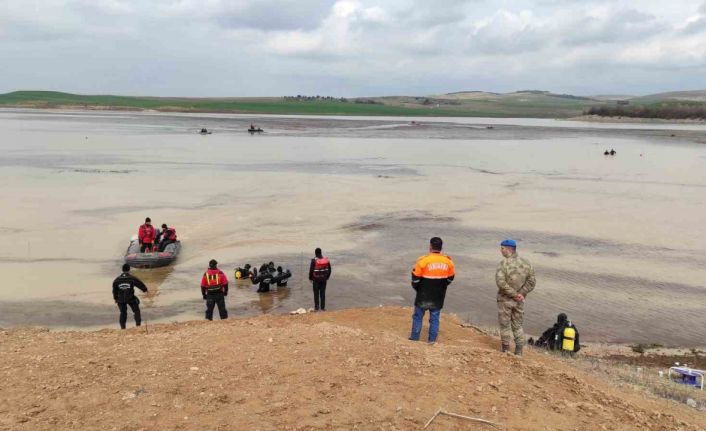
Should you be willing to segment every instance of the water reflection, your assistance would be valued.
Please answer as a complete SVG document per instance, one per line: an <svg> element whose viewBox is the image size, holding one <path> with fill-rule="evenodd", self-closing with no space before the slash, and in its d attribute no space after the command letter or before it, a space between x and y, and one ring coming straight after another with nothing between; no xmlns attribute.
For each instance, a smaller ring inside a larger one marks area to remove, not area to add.
<svg viewBox="0 0 706 431"><path fill-rule="evenodd" d="M273 287L272 291L264 293L256 293L259 297L250 303L252 307L256 307L264 314L269 313L277 309L282 307L286 304L287 298L289 298L291 294L291 288L287 287Z"/></svg>
<svg viewBox="0 0 706 431"><path fill-rule="evenodd" d="M148 292L144 293L139 293L145 308L149 308L154 307L157 298L160 294L162 285L166 282L175 269L173 265L163 267L147 269L132 268L131 272L148 286Z"/></svg>

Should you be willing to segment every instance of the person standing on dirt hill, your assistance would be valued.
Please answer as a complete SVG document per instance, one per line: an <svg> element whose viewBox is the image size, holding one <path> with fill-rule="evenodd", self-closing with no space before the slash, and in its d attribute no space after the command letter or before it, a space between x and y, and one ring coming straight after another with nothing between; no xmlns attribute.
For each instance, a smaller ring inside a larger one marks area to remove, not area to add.
<svg viewBox="0 0 706 431"><path fill-rule="evenodd" d="M409 339L413 341L419 340L423 322L423 318L427 310L429 311L429 326L428 343L435 343L438 335L440 312L443 307L447 287L453 280L455 276L455 267L450 257L441 253L443 243L441 238L433 237L430 241L429 254L423 256L418 259L412 271L412 286L416 293L411 334Z"/></svg>
<svg viewBox="0 0 706 431"><path fill-rule="evenodd" d="M146 251L151 252L154 245L154 241L156 237L156 233L154 228L151 224L151 219L147 217L144 224L139 227L138 234L138 239L140 246L140 252L143 253Z"/></svg>
<svg viewBox="0 0 706 431"><path fill-rule="evenodd" d="M501 352L508 352L510 348L510 342L514 335L515 347L515 355L521 356L524 344L523 323L524 304L526 296L535 288L536 282L534 269L528 260L518 256L516 251L517 245L515 240L507 239L501 242L501 253L504 259L499 263L496 273L496 284L498 288L497 302L498 308L498 315L501 338Z"/></svg>
<svg viewBox="0 0 706 431"><path fill-rule="evenodd" d="M216 305L218 308L220 320L228 318L225 301L225 297L228 293L228 280L226 276L221 270L217 268L217 261L213 259L209 263L209 267L202 277L201 284L202 297L206 302L205 318L210 321L213 320L213 312Z"/></svg>
<svg viewBox="0 0 706 431"><path fill-rule="evenodd" d="M147 293L148 289L143 282L133 275L129 274L130 267L127 263L122 266L122 273L114 280L112 290L114 300L118 306L120 312L119 321L121 329L125 329L127 320L127 308L129 305L133 312L136 326L141 326L141 314L139 306L139 299L135 296L134 289L136 287L142 291Z"/></svg>
<svg viewBox="0 0 706 431"><path fill-rule="evenodd" d="M332 271L331 265L329 259L322 254L322 250L319 248L315 248L315 258L311 259L309 274L309 279L312 283L314 296L315 311L325 311L325 294L327 283L331 275Z"/></svg>

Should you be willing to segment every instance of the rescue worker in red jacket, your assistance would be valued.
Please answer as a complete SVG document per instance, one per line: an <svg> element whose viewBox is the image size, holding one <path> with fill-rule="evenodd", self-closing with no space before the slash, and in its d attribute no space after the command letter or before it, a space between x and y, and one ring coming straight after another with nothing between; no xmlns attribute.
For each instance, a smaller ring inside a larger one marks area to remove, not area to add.
<svg viewBox="0 0 706 431"><path fill-rule="evenodd" d="M206 302L205 318L208 320L213 320L213 312L216 305L218 307L219 315L221 320L228 318L225 301L225 297L228 293L228 280L226 276L221 270L217 268L217 261L213 259L209 263L209 267L202 277L201 284L202 297Z"/></svg>
<svg viewBox="0 0 706 431"><path fill-rule="evenodd" d="M311 260L309 275L309 280L312 281L314 296L315 311L325 311L325 293L327 282L331 275L332 271L329 259L322 255L322 250L319 248L315 248L315 258Z"/></svg>
<svg viewBox="0 0 706 431"><path fill-rule="evenodd" d="M162 253L168 245L176 242L177 238L176 231L173 227L168 227L166 224L162 224L162 229L160 237L161 237L158 250Z"/></svg>
<svg viewBox="0 0 706 431"><path fill-rule="evenodd" d="M443 243L441 238L433 237L430 241L429 254L423 256L418 259L412 271L412 286L416 293L412 329L409 339L413 341L419 340L423 322L423 318L426 310L430 311L428 342L435 343L438 335L440 312L443 307L447 287L453 280L455 276L455 268L451 258L441 253Z"/></svg>
<svg viewBox="0 0 706 431"><path fill-rule="evenodd" d="M139 227L138 234L138 238L140 246L140 252L143 253L146 251L151 252L154 246L154 242L156 237L156 233L154 228L151 224L151 219L147 217L144 224Z"/></svg>

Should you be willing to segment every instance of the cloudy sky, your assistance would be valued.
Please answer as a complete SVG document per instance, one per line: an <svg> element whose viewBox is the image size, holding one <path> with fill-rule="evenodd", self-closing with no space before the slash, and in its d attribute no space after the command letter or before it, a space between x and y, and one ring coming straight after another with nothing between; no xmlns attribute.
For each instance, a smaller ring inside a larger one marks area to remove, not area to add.
<svg viewBox="0 0 706 431"><path fill-rule="evenodd" d="M577 94L646 94L670 90L706 89L706 3L702 0L383 0L0 0L0 93L21 89L47 89L83 93L105 93L139 95L238 96L315 94L341 96L390 95L423 95L465 90L507 91L538 89Z"/></svg>

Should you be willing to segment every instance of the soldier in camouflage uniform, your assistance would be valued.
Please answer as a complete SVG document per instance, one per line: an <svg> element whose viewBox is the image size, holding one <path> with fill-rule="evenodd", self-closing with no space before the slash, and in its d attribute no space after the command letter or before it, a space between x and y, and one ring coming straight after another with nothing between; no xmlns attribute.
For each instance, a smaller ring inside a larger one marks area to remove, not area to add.
<svg viewBox="0 0 706 431"><path fill-rule="evenodd" d="M515 347L515 354L521 356L524 343L523 324L524 301L526 296L533 290L536 284L535 273L531 264L525 259L518 256L516 252L516 244L514 240L508 239L501 242L501 252L504 258L499 264L496 274L496 284L498 288L497 302L501 341L501 348L503 352L509 351L511 339L514 335Z"/></svg>

